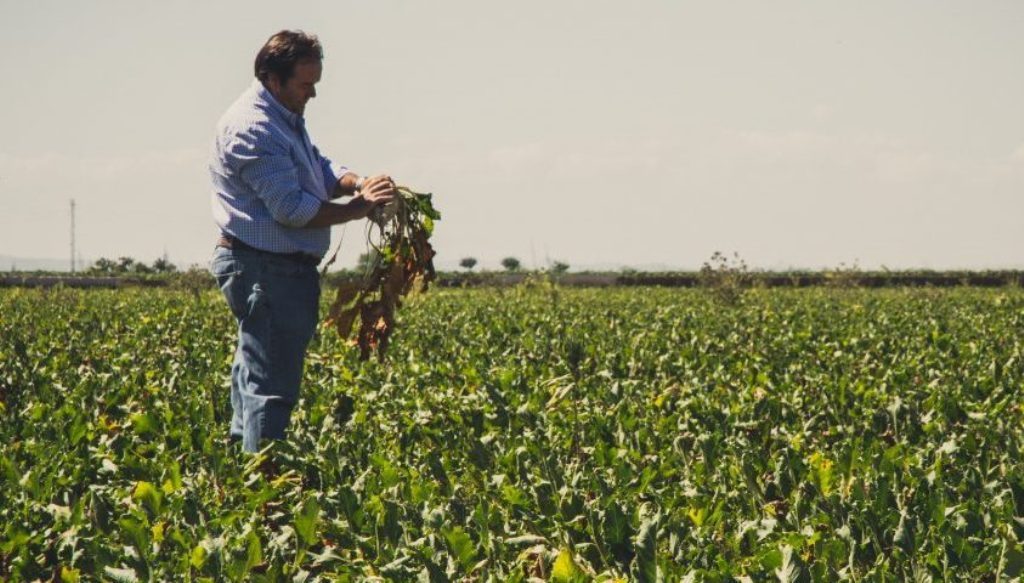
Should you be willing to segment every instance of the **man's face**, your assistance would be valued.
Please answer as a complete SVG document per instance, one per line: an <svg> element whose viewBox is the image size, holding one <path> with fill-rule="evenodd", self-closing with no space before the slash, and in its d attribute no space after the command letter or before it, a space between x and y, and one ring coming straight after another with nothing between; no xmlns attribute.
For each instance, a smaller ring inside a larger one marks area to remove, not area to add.
<svg viewBox="0 0 1024 583"><path fill-rule="evenodd" d="M306 103L316 95L315 84L319 82L322 74L322 63L318 61L303 61L295 64L294 73L285 84L281 84L275 75L270 75L267 87L277 100L289 110L303 116Z"/></svg>

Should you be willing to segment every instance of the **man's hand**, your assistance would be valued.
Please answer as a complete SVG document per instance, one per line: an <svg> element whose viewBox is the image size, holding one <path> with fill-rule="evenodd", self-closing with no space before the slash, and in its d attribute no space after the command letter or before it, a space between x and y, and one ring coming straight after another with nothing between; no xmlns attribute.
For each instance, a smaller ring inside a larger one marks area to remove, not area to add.
<svg viewBox="0 0 1024 583"><path fill-rule="evenodd" d="M349 202L342 204L324 201L316 215L304 226L308 228L319 228L365 218L377 207L395 201L398 196L397 189L394 182L388 175L378 175L365 180L359 193L354 196Z"/></svg>
<svg viewBox="0 0 1024 583"><path fill-rule="evenodd" d="M363 183L361 190L357 198L362 198L369 203L371 209L376 206L392 202L397 196L397 189L395 184L391 177L386 175L379 175L366 179Z"/></svg>
<svg viewBox="0 0 1024 583"><path fill-rule="evenodd" d="M332 199L341 198L339 197L357 195L361 190L365 190L370 186L372 182L383 180L389 181L394 188L395 184L389 175L380 175L372 177L362 177L358 174L354 172L348 171L341 177L335 185L334 191L330 194Z"/></svg>

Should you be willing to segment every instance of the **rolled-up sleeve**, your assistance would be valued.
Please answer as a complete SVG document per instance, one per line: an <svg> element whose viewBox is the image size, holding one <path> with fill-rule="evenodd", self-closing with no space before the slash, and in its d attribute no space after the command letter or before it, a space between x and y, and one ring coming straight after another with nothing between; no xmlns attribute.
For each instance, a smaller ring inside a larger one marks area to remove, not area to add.
<svg viewBox="0 0 1024 583"><path fill-rule="evenodd" d="M321 199L301 188L297 168L286 146L273 139L268 132L256 128L252 131L231 137L225 149L226 164L234 169L243 182L252 189L264 204L275 221L289 227L304 227L317 213L321 205Z"/></svg>
<svg viewBox="0 0 1024 583"><path fill-rule="evenodd" d="M329 196L333 196L337 184L341 177L349 171L347 167L333 162L329 159L321 154L318 149L314 146L314 151L319 160L324 179L324 183L325 189Z"/></svg>

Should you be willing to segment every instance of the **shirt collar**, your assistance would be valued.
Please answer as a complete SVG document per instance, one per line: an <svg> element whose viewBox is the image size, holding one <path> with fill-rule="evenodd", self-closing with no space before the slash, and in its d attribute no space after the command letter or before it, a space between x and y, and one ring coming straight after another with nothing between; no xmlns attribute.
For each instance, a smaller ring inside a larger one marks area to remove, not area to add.
<svg viewBox="0 0 1024 583"><path fill-rule="evenodd" d="M260 80L254 80L252 88L258 100L266 104L268 108L286 120L292 127L299 128L304 127L304 117L293 112L288 109L278 101L268 89L264 86Z"/></svg>

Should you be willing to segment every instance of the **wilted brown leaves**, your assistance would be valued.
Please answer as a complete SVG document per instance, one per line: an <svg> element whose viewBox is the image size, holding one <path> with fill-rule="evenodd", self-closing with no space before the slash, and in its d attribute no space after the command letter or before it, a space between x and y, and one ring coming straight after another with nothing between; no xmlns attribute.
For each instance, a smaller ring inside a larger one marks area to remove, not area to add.
<svg viewBox="0 0 1024 583"><path fill-rule="evenodd" d="M338 289L335 300L331 307L326 324L334 327L343 339L350 338L357 314L360 319L360 326L354 342L360 348L360 358L366 360L374 351L382 360L388 346L390 337L395 327L395 312L401 305L401 300L415 289L426 290L429 282L435 278L435 272L432 260L435 253L429 241L432 224L428 227L424 222L439 218L430 201L430 195L424 195L400 188L399 207L393 218L380 225L382 257L363 281L342 284Z"/></svg>

